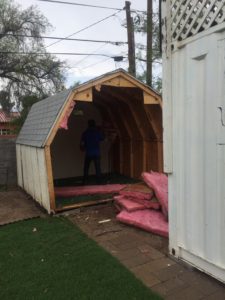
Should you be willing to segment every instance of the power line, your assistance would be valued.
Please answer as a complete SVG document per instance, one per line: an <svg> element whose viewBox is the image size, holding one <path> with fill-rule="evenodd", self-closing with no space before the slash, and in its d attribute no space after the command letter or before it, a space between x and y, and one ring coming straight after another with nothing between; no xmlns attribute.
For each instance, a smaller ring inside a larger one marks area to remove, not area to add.
<svg viewBox="0 0 225 300"><path fill-rule="evenodd" d="M0 37L2 36L6 36L23 37L34 38L47 39L51 39L63 41L64 40L69 41L73 41L88 42L101 43L112 44L117 46L127 44L127 42L119 41L109 41L101 40L85 39L67 38L68 37L62 38L64 37L45 36L36 36L32 35L18 34L14 34L8 33L10 34L1 35L0 33Z"/></svg>
<svg viewBox="0 0 225 300"><path fill-rule="evenodd" d="M145 59L141 59L143 58L136 57L136 61L137 60L147 63L147 60ZM156 63L161 64L163 63L160 61L154 60L153 58L152 63Z"/></svg>
<svg viewBox="0 0 225 300"><path fill-rule="evenodd" d="M121 10L108 16L93 23L73 33L65 37L68 38L69 38L79 33L84 31L85 30L90 28L108 19L116 15L121 11L123 10L121 8ZM49 47L58 43L62 41L57 41L55 42L54 42L46 46L45 48Z"/></svg>
<svg viewBox="0 0 225 300"><path fill-rule="evenodd" d="M102 56L115 59L118 56L111 56L106 54L96 53L97 54L91 53L83 53L65 52L32 52L26 52L8 51L0 51L0 54L11 54L28 55L47 55L45 54L54 55L61 55L78 56L87 56L85 55L92 56Z"/></svg>
<svg viewBox="0 0 225 300"><path fill-rule="evenodd" d="M91 64L87 66L82 68L83 70L97 65L107 61L112 58L110 57L111 58L107 58L103 60L102 60L99 62L92 64Z"/></svg>
<svg viewBox="0 0 225 300"><path fill-rule="evenodd" d="M113 56L105 54L99 53L84 53L66 52L27 52L9 51L0 51L0 54L11 54L28 55L47 55L45 54L53 55L60 55L77 56L102 56L114 59L118 57L126 58L126 57L119 55L115 55ZM140 61L147 62L147 61L148 60L137 57L135 58ZM154 63L162 64L162 62L156 60L152 60L153 64Z"/></svg>
<svg viewBox="0 0 225 300"><path fill-rule="evenodd" d="M86 56L80 60L75 63L76 64L72 66L72 68L75 67L82 62L87 59L90 55L88 55ZM102 45L96 49L92 52L90 53L93 54L97 52L97 51L103 48L106 44L104 44Z"/></svg>
<svg viewBox="0 0 225 300"><path fill-rule="evenodd" d="M121 8L117 8L111 7L102 6L86 4L71 2L64 1L48 0L38 0L38 1L54 3L61 4L71 5L87 7L98 8L112 10L121 10ZM144 13L146 11L138 10L131 10L131 12L140 12Z"/></svg>

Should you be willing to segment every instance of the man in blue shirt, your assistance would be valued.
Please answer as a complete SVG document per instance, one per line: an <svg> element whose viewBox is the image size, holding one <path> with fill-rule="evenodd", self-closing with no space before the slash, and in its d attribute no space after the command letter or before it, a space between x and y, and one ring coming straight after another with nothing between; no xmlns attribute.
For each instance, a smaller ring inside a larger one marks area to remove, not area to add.
<svg viewBox="0 0 225 300"><path fill-rule="evenodd" d="M100 183L101 172L100 163L100 142L104 140L104 135L96 126L95 120L89 120L88 123L88 127L83 133L81 139L80 146L81 150L85 151L84 171L83 184L86 184L87 182L88 175L90 164L93 160L95 166L97 181L97 183Z"/></svg>

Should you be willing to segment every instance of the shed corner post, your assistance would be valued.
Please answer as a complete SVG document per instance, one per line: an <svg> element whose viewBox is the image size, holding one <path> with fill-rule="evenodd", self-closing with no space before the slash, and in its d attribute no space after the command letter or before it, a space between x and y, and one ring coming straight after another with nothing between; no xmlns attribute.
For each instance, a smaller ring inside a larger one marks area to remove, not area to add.
<svg viewBox="0 0 225 300"><path fill-rule="evenodd" d="M51 159L50 146L46 145L44 149L45 153L46 165L47 176L48 184L49 197L50 203L50 213L55 213L56 209L55 197L54 188L53 178L52 165Z"/></svg>

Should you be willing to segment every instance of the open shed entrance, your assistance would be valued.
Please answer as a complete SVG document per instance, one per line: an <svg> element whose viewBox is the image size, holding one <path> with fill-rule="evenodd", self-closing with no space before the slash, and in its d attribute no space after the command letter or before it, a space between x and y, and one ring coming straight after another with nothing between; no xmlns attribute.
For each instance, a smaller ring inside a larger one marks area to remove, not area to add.
<svg viewBox="0 0 225 300"><path fill-rule="evenodd" d="M118 86L112 82L110 85L104 84L93 86L82 93L80 101L78 95L75 100L75 105L68 119L68 129L58 128L50 146L52 168L54 187L61 186L72 186L81 184L83 175L84 153L80 149L80 139L83 131L87 128L88 119L95 119L97 126L101 127L105 134L105 139L101 145L101 161L102 183L130 183L137 182L140 178L142 172L152 170L161 172L163 167L162 140L162 110L152 91L152 95L153 100L147 98L142 88L130 86L126 84ZM98 198L84 196L72 199L62 199L56 195L56 211L65 208L76 207L88 201L85 200L97 201L107 199L107 195ZM94 177L95 172L93 164L89 171L89 184L95 184ZM93 96L90 102L90 94ZM149 105L145 103L149 101Z"/></svg>

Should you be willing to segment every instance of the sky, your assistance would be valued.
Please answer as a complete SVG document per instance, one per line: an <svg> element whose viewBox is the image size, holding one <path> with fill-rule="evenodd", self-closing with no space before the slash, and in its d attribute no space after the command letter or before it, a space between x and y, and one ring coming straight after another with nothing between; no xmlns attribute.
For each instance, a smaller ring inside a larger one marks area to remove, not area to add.
<svg viewBox="0 0 225 300"><path fill-rule="evenodd" d="M48 19L53 28L44 35L60 37L65 37L80 30L89 25L115 13L115 10L86 7L46 2L35 0L15 0L15 2L20 4L24 9L32 5L36 6L41 13ZM127 59L116 64L112 58L101 56L74 56L56 55L62 60L66 61L68 67L66 77L66 86L68 87L78 81L82 82L118 68L128 69L128 64ZM111 41L127 41L127 34L126 29L121 25L125 20L125 10L122 11L102 22L73 36L73 38L88 39ZM120 55L127 56L127 45L117 46L104 43L78 42L72 41L62 41L50 46L55 40L45 40L46 50L49 52L68 52L102 54L112 56ZM103 6L118 8L122 9L125 5L125 0L66 0L70 2ZM147 0L130 0L132 10L136 9L146 11ZM146 46L146 37L138 34L135 37L136 42L143 42ZM143 71L143 63L137 62L139 71Z"/></svg>

